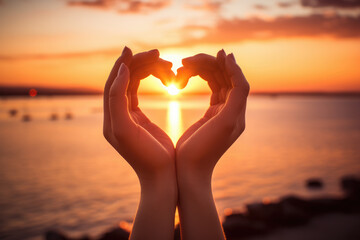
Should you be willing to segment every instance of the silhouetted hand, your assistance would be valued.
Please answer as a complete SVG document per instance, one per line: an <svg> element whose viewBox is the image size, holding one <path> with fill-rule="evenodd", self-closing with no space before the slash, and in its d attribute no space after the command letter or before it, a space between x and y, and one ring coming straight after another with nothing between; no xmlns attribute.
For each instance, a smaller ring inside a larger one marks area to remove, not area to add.
<svg viewBox="0 0 360 240"><path fill-rule="evenodd" d="M173 238L174 224L174 217L177 200L177 190L174 148L173 143L166 133L148 119L138 106L137 92L140 80L152 74L163 81L174 78L174 74L171 70L172 64L159 58L158 50L140 53L133 56L131 50L125 47L121 56L116 62L105 85L104 96L104 117L103 134L107 140L132 167L138 176L141 187L141 198L130 239L150 239L169 239Z"/></svg>
<svg viewBox="0 0 360 240"><path fill-rule="evenodd" d="M249 91L249 85L239 66L237 65L233 54L226 55L223 50L218 52L217 57L210 56L205 54L199 54L189 58L183 59L183 67L178 69L177 81L183 88L190 77L198 75L208 82L208 84L212 91L210 105L204 116L197 122L190 127L181 137L177 143L176 148L176 159L177 175L179 191L179 209L182 232L184 239L224 239L224 237L213 199L211 188L211 177L215 166L220 158L245 129L245 114L247 98Z"/></svg>

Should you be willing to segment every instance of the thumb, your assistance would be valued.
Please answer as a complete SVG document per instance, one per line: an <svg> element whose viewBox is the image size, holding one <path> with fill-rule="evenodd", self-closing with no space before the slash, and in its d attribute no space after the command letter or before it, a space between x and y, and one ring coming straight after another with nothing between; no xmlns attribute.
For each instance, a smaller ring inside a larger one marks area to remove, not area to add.
<svg viewBox="0 0 360 240"><path fill-rule="evenodd" d="M115 135L116 136L120 136L128 131L129 127L133 125L133 123L129 114L128 107L128 100L126 94L129 82L130 75L128 68L123 62L120 67L117 75L110 89L109 98L109 104L110 114L112 129Z"/></svg>
<svg viewBox="0 0 360 240"><path fill-rule="evenodd" d="M122 63L119 69L116 77L114 80L113 84L111 85L110 92L109 94L111 98L117 98L125 96L129 81L130 75L128 67L123 63Z"/></svg>

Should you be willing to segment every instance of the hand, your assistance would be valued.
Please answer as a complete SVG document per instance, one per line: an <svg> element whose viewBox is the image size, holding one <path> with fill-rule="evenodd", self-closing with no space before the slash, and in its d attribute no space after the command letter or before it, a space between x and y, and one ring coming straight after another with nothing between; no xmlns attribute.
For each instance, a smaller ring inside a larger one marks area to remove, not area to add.
<svg viewBox="0 0 360 240"><path fill-rule="evenodd" d="M170 138L157 126L148 119L138 106L137 92L140 80L152 74L165 82L175 76L171 70L172 64L159 58L159 52L156 50L140 53L133 56L130 48L125 48L121 56L116 62L110 74L105 86L104 95L104 121L103 132L106 139L132 167L138 176L141 186L141 198L130 239L147 239L150 235L155 239L169 239L173 237L174 225L174 217L177 200L177 190L176 175L174 157L174 147ZM157 222L156 227L151 223Z"/></svg>
<svg viewBox="0 0 360 240"><path fill-rule="evenodd" d="M177 143L176 150L176 158L177 174L179 193L179 209L182 232L184 239L225 239L212 196L211 185L211 177L215 166L220 158L245 129L245 114L247 97L249 92L249 85L239 66L237 65L233 54L227 55L223 51L219 51L216 58L205 54L199 54L189 58L183 59L183 63L184 67L178 69L177 80L183 88L190 77L198 75L208 82L208 84L212 91L210 106L203 117L189 128L182 136Z"/></svg>
<svg viewBox="0 0 360 240"><path fill-rule="evenodd" d="M121 56L116 62L111 72L105 87L104 96L104 124L103 128L104 136L108 141L133 168L139 177L140 181L152 179L163 172L165 168L173 167L174 163L174 147L172 142L166 133L148 119L138 106L138 102L137 91L139 86L140 80L152 74L164 80L174 77L171 68L172 64L159 58L159 52L156 50L140 53L133 56L130 48L125 48Z"/></svg>

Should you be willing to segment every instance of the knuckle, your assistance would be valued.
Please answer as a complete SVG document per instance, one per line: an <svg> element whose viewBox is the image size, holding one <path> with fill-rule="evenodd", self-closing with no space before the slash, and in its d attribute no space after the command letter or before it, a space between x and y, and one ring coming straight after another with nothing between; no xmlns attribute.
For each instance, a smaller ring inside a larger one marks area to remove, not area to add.
<svg viewBox="0 0 360 240"><path fill-rule="evenodd" d="M244 121L241 125L240 123L239 130L240 134L244 132L246 127L246 125Z"/></svg>
<svg viewBox="0 0 360 240"><path fill-rule="evenodd" d="M108 130L104 128L103 131L103 135L105 139L109 142L111 141L111 134Z"/></svg>
<svg viewBox="0 0 360 240"><path fill-rule="evenodd" d="M249 96L250 89L250 85L246 79L244 82L244 90L247 96L248 94Z"/></svg>

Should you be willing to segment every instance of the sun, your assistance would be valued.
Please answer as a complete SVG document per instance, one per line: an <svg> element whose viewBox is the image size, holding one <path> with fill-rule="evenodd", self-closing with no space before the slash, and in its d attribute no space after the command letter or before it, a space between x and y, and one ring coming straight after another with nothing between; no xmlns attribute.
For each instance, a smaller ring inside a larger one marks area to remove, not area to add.
<svg viewBox="0 0 360 240"><path fill-rule="evenodd" d="M175 95L179 94L180 90L173 84L170 84L167 88L168 93L171 95Z"/></svg>

